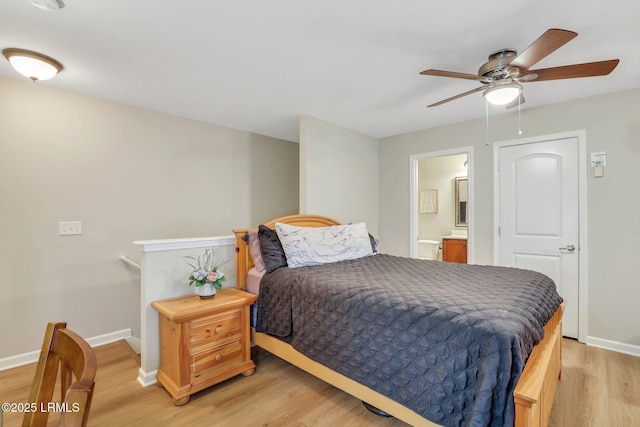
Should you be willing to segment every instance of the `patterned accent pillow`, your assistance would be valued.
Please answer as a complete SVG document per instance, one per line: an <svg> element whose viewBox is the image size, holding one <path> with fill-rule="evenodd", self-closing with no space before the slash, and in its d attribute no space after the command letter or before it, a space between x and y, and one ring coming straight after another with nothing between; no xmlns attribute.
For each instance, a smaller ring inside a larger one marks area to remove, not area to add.
<svg viewBox="0 0 640 427"><path fill-rule="evenodd" d="M267 273L271 273L279 268L287 266L287 259L277 234L274 230L272 230L264 225L260 225L258 232L259 242L263 260Z"/></svg>
<svg viewBox="0 0 640 427"><path fill-rule="evenodd" d="M265 265L262 256L259 239L257 231L249 231L243 236L243 240L248 243L249 251L255 267L258 272L265 272Z"/></svg>
<svg viewBox="0 0 640 427"><path fill-rule="evenodd" d="M289 268L323 264L360 258L373 255L372 246L365 223L343 225L323 227L300 227L276 222L275 229L284 250Z"/></svg>

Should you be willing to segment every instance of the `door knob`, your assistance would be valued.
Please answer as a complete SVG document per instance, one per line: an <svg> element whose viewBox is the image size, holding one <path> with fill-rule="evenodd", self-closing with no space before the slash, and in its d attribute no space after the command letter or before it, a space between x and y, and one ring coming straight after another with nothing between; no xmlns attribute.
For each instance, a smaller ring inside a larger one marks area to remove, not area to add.
<svg viewBox="0 0 640 427"><path fill-rule="evenodd" d="M564 247L560 247L559 250L566 250L570 252L576 251L574 250L576 249L575 245L571 244Z"/></svg>

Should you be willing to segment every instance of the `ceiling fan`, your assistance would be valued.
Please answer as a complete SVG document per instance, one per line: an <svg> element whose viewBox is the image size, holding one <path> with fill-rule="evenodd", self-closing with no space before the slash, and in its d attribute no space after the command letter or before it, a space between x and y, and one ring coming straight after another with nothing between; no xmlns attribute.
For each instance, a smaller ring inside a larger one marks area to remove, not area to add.
<svg viewBox="0 0 640 427"><path fill-rule="evenodd" d="M421 75L439 76L480 81L483 85L471 90L432 104L427 107L434 107L479 91L484 91L484 97L488 102L498 105L505 105L507 109L524 103L521 83L607 75L618 65L620 59L617 59L533 70L529 68L577 36L576 32L560 29L549 29L521 53L511 48L502 49L490 54L486 63L482 65L478 71L478 75L432 69L421 71Z"/></svg>

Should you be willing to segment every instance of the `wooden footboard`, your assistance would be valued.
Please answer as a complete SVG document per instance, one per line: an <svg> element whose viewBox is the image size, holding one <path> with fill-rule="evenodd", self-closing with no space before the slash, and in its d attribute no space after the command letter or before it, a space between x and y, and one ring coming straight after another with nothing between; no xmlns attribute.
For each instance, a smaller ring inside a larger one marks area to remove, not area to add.
<svg viewBox="0 0 640 427"><path fill-rule="evenodd" d="M562 317L566 304L565 300L545 326L545 338L533 350L528 360L524 370L514 392L514 397L516 408L516 427L547 427L555 395L557 384L560 378L562 359Z"/></svg>
<svg viewBox="0 0 640 427"><path fill-rule="evenodd" d="M532 351L514 393L516 412L515 427L547 427L561 368L562 344L562 316L566 302L559 307L545 327L545 337ZM255 332L252 328L252 341L260 347L353 396L374 406L413 426L437 426L410 409L312 360L295 350L292 346L269 335ZM253 265L247 245L242 238L246 232L257 228L234 230L236 237L236 287L246 291L247 272ZM276 221L303 226L323 226L340 224L327 217L311 215L295 215L277 219L264 224L273 228Z"/></svg>

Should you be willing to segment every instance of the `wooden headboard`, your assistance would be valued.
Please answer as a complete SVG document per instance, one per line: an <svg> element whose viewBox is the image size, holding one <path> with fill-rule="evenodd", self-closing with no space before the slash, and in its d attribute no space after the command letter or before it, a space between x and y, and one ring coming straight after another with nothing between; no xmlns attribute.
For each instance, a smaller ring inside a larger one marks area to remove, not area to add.
<svg viewBox="0 0 640 427"><path fill-rule="evenodd" d="M254 265L248 249L248 245L243 238L248 231L258 231L257 227L242 229L234 229L236 258L236 288L246 291L247 283L247 273ZM274 230L276 222L284 223L296 226L311 227L319 227L337 225L341 224L337 221L328 217L316 215L292 215L281 217L262 224Z"/></svg>

